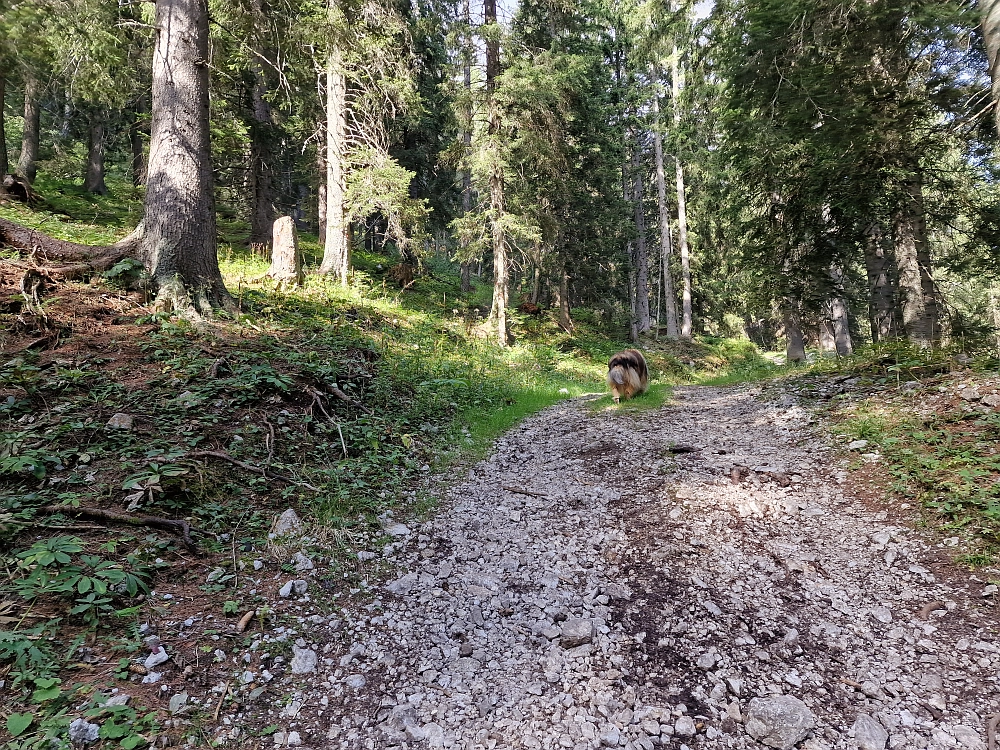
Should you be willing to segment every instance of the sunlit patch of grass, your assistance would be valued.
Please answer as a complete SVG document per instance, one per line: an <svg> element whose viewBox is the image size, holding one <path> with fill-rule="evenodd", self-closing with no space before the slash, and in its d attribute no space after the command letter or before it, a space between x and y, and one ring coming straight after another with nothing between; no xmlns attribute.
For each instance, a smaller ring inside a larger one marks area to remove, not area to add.
<svg viewBox="0 0 1000 750"><path fill-rule="evenodd" d="M671 401L673 393L673 386L665 383L651 384L648 391L631 399L623 401L619 404L615 404L609 392L589 402L588 409L592 412L616 412L628 414L647 412L660 409Z"/></svg>

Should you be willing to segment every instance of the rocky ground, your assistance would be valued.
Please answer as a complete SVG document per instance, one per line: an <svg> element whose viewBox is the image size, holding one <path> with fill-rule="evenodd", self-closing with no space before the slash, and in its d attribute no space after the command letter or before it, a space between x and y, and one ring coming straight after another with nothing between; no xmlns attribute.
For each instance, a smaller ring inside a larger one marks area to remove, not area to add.
<svg viewBox="0 0 1000 750"><path fill-rule="evenodd" d="M269 711L276 733L253 741L239 733L246 716L225 710L215 741L320 748L757 748L961 748L986 750L991 719L1000 710L996 586L950 564L946 548L844 490L846 474L810 413L789 396L766 403L754 387L723 389L679 388L674 405L646 413L592 412L585 401L566 402L532 417L498 443L492 456L450 487L440 508L426 524L385 521L396 541L385 554L398 565L387 584L361 607L334 615L311 612L306 593L298 605L304 627L261 635L248 656L247 684L288 673L296 690L287 703ZM271 654L295 640L287 659Z"/></svg>

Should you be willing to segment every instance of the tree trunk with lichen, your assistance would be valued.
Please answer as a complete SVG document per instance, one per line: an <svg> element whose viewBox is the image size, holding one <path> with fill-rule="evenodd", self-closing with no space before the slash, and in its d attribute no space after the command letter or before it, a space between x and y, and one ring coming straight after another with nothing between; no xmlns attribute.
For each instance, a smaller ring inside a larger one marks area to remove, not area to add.
<svg viewBox="0 0 1000 750"><path fill-rule="evenodd" d="M108 194L105 178L104 149L105 132L104 123L104 113L95 108L90 115L88 145L88 154L85 171L84 190L90 193L103 196Z"/></svg>

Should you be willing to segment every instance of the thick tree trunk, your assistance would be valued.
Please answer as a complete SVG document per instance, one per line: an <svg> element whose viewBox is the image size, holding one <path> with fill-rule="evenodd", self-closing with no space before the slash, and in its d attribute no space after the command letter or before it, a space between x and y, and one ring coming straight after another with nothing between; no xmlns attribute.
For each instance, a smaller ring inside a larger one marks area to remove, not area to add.
<svg viewBox="0 0 1000 750"><path fill-rule="evenodd" d="M250 129L251 151L250 159L251 195L250 235L249 240L251 247L266 247L272 241L272 227L275 217L273 181L274 148L273 119L270 105L266 98L267 86L263 71L258 63L254 71L254 80L251 92L252 110L252 120Z"/></svg>
<svg viewBox="0 0 1000 750"><path fill-rule="evenodd" d="M93 110L90 117L88 145L88 154L85 172L84 190L92 194L107 195L108 191L105 181L104 146L104 112L97 110Z"/></svg>
<svg viewBox="0 0 1000 750"><path fill-rule="evenodd" d="M980 0L983 37L989 63L989 68L992 84L992 96L994 104L994 118L998 132L1000 132L1000 0Z"/></svg>
<svg viewBox="0 0 1000 750"><path fill-rule="evenodd" d="M146 154L143 133L148 131L148 122L145 96L141 95L132 109L132 117L129 127L129 138L131 154L131 175L133 184L137 187L146 184L147 174Z"/></svg>
<svg viewBox="0 0 1000 750"><path fill-rule="evenodd" d="M678 336L678 325L676 300L670 262L673 251L669 211L666 199L665 171L662 144L662 136L659 129L659 110L658 97L654 95L653 101L654 113L657 119L657 126L654 130L654 153L655 159L660 237L660 249L662 285L667 334L668 338L675 340Z"/></svg>
<svg viewBox="0 0 1000 750"><path fill-rule="evenodd" d="M869 231L864 250L864 255L869 287L869 317L873 343L897 339L899 335L899 328L897 324L897 307L898 293L893 256L880 227L876 226Z"/></svg>
<svg viewBox="0 0 1000 750"><path fill-rule="evenodd" d="M304 279L297 235L293 218L289 216L283 216L273 221L273 239L271 245L271 253L272 263L266 275L284 284L295 286L302 286Z"/></svg>
<svg viewBox="0 0 1000 750"><path fill-rule="evenodd" d="M319 270L321 274L336 275L343 286L347 285L351 265L349 235L344 203L345 196L346 126L346 83L343 56L339 48L334 43L327 58L327 178L326 192L327 202L324 256ZM338 0L330 0L331 16L339 11Z"/></svg>
<svg viewBox="0 0 1000 750"><path fill-rule="evenodd" d="M4 106L6 83L6 77L0 71L0 182L2 182L4 176L9 173L9 160L5 137L5 110ZM0 186L0 193L4 192L2 186Z"/></svg>
<svg viewBox="0 0 1000 750"><path fill-rule="evenodd" d="M632 155L633 197L636 232L635 257L636 281L635 293L636 297L636 320L638 333L648 333L650 329L649 282L648 251L646 241L646 233L643 186L643 176L641 166L641 155L637 143Z"/></svg>
<svg viewBox="0 0 1000 750"><path fill-rule="evenodd" d="M783 312L784 325L786 338L786 358L787 362L804 362L805 358L804 340L799 316L797 312L789 306Z"/></svg>
<svg viewBox="0 0 1000 750"><path fill-rule="evenodd" d="M832 313L829 303L824 306L823 315L819 321L818 332L819 349L824 356L831 355L835 356L837 353L833 322L831 321Z"/></svg>
<svg viewBox="0 0 1000 750"><path fill-rule="evenodd" d="M490 229L494 259L494 288L490 319L496 328L498 345L505 347L509 344L506 316L509 299L509 267L507 242L503 226L503 219L505 212L505 190L502 160L498 141L500 129L500 114L495 95L496 80L500 72L500 49L496 26L497 22L496 0L484 0L484 24L492 27L486 41L486 91L488 114L488 134L490 155L489 178L490 210Z"/></svg>
<svg viewBox="0 0 1000 750"><path fill-rule="evenodd" d="M933 278L933 270L927 233L921 181L914 179L907 184L908 200L898 213L895 224L895 255L898 269L899 285L902 296L903 325L908 340L922 348L931 348L940 341L940 328L938 319L937 294Z"/></svg>
<svg viewBox="0 0 1000 750"><path fill-rule="evenodd" d="M24 121L21 151L18 162L18 173L30 183L34 182L37 176L37 163L39 154L40 138L40 117L41 113L40 100L42 87L39 78L29 71L25 72Z"/></svg>
<svg viewBox="0 0 1000 750"><path fill-rule="evenodd" d="M216 225L210 145L208 71L208 10L206 0L156 0L156 41L153 55L151 136L141 255L157 288L157 306L207 314L215 307L234 307L219 270L216 248Z"/></svg>

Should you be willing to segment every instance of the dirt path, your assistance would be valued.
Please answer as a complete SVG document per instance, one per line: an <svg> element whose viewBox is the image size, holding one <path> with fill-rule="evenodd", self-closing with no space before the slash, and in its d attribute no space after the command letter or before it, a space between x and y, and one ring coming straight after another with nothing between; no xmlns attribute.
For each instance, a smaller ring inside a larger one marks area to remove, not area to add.
<svg viewBox="0 0 1000 750"><path fill-rule="evenodd" d="M319 654L317 670L303 675L311 685L274 718L284 731L275 740L326 748L452 747L457 748L760 748L759 736L776 748L985 748L988 716L998 711L997 608L981 582L946 565L944 552L843 493L835 461L811 424L811 415L786 396L777 404L762 403L754 389L684 388L673 406L635 417L613 412L591 414L583 402L566 403L534 416L502 440L491 457L450 489L439 513L419 528L391 530L401 537L399 578L351 621L320 624L298 643L297 655ZM743 482L733 482L734 465L752 469ZM695 452L673 455L673 444L693 445Z"/></svg>

